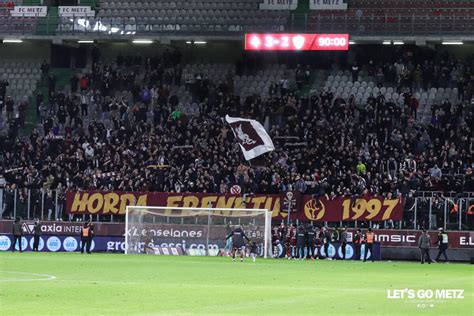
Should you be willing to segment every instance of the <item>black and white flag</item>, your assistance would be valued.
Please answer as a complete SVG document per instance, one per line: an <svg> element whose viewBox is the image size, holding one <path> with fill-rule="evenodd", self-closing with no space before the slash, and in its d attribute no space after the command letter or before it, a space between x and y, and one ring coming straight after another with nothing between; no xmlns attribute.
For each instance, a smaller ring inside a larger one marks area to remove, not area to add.
<svg viewBox="0 0 474 316"><path fill-rule="evenodd" d="M258 121L249 119L231 117L227 115L225 118L227 122L230 126L241 148L246 160L250 160L256 157L275 149L272 141L265 129Z"/></svg>

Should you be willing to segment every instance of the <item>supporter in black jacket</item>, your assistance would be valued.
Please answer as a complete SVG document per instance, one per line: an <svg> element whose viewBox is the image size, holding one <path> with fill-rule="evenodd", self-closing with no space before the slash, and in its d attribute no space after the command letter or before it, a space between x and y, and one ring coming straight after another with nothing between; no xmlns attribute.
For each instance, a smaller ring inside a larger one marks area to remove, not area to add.
<svg viewBox="0 0 474 316"><path fill-rule="evenodd" d="M17 241L18 241L19 247L19 251L22 252L23 252L22 245L22 224L19 217L17 217L14 222L13 225L12 233L13 235L12 252L14 252Z"/></svg>
<svg viewBox="0 0 474 316"><path fill-rule="evenodd" d="M341 244L342 258L344 261L346 257L347 233L347 232L345 227L342 227L341 230L339 237L339 240Z"/></svg>
<svg viewBox="0 0 474 316"><path fill-rule="evenodd" d="M40 237L42 233L42 226L39 220L36 220L34 226L33 230L34 240L33 247L33 251L39 251L39 243Z"/></svg>
<svg viewBox="0 0 474 316"><path fill-rule="evenodd" d="M315 250L315 245L316 233L314 228L311 224L307 226L306 233L306 250L307 248L306 259L309 260L310 258L315 261L315 255L316 257Z"/></svg>
<svg viewBox="0 0 474 316"><path fill-rule="evenodd" d="M306 234L304 226L302 224L298 227L297 234L297 257L299 260L303 260L304 256L305 245L306 239Z"/></svg>
<svg viewBox="0 0 474 316"><path fill-rule="evenodd" d="M331 240L331 234L327 227L323 227L322 231L321 231L323 247L324 247L324 254L326 258L326 259L331 260L328 253Z"/></svg>
<svg viewBox="0 0 474 316"><path fill-rule="evenodd" d="M240 254L240 261L243 262L243 258L245 251L245 243L244 239L246 239L248 243L250 240L245 234L241 226L240 226L235 229L228 235L227 234L226 240L232 237L232 243L233 247L232 254L232 260L235 261L235 257L237 250Z"/></svg>

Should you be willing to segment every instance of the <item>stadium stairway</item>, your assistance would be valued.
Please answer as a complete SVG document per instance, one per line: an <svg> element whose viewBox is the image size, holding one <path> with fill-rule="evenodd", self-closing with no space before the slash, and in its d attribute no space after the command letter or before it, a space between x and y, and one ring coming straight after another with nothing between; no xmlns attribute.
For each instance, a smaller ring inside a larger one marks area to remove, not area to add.
<svg viewBox="0 0 474 316"><path fill-rule="evenodd" d="M290 27L290 30L305 30L306 32L307 21L307 17L311 12L309 8L309 1L311 0L299 0L298 5L295 11L292 12L291 17L290 17L288 22Z"/></svg>
<svg viewBox="0 0 474 316"><path fill-rule="evenodd" d="M20 3L22 3L22 5L33 6L38 6L42 5L42 0L24 0Z"/></svg>
<svg viewBox="0 0 474 316"><path fill-rule="evenodd" d="M324 85L325 80L327 76L325 71L323 70L317 69L313 69L312 72L311 78L309 83L304 85L302 89L297 92L297 95L301 97L310 95L315 92L317 91L319 93Z"/></svg>
<svg viewBox="0 0 474 316"><path fill-rule="evenodd" d="M46 17L38 19L36 31L36 35L49 35L54 34L58 26L59 22L59 20L58 7L54 7L50 6L48 9L48 13Z"/></svg>
<svg viewBox="0 0 474 316"><path fill-rule="evenodd" d="M91 6L92 9L98 9L100 6L100 0L81 0L80 3L81 6Z"/></svg>
<svg viewBox="0 0 474 316"><path fill-rule="evenodd" d="M311 88L312 91L314 89L318 91L322 91L329 73L327 70L319 70L317 69L313 75L313 80Z"/></svg>

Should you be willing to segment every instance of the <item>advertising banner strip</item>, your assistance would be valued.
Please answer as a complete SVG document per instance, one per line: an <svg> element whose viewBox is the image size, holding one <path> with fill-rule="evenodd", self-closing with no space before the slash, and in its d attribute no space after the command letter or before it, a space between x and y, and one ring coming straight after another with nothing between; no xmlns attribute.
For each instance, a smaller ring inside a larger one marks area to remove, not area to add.
<svg viewBox="0 0 474 316"><path fill-rule="evenodd" d="M148 224L143 227L147 230L151 238L168 243L179 243L185 240L190 244L197 244L204 243L208 228L207 225L169 224L160 223L162 224ZM385 247L418 248L418 241L421 231L411 230L389 229L374 229L375 236L375 240ZM83 224L76 222L42 222L42 237L46 238L50 236L80 236L80 229ZM447 231L449 244L449 249L474 249L474 232L470 231ZM117 223L95 222L94 227L95 237L122 237L125 235L125 225L122 223ZM226 226L222 225L216 225L209 233L209 240L219 242L223 242L223 238L227 235ZM12 230L12 221L4 220L0 220L0 234L11 234ZM32 227L34 222L25 221L23 225L23 234L28 237L33 235ZM253 240L260 240L264 238L255 231L245 229L245 233ZM352 237L355 232L355 228L348 228L348 241L352 243ZM438 231L428 231L434 244L437 239ZM129 235L138 235L141 233L131 228L126 233Z"/></svg>
<svg viewBox="0 0 474 316"><path fill-rule="evenodd" d="M81 250L81 241L79 236L51 236L40 236L38 250L44 252L76 252ZM96 252L124 252L124 237L110 237L98 237L94 238L91 244L91 251ZM13 239L11 234L0 235L0 251L10 251L12 245ZM22 236L22 250L27 251L32 251L34 239L32 235ZM18 243L17 244L15 250L19 250Z"/></svg>
<svg viewBox="0 0 474 316"><path fill-rule="evenodd" d="M168 212L169 216L186 216L185 211L180 211L172 208L181 207L207 207L211 205L215 208L264 208L270 210L274 220L285 219L288 215L287 198L277 194L271 195L251 195L244 201L242 196L217 194L195 193L186 193L182 194L176 193L148 192L112 192L90 191L79 191L77 192L67 192L66 197L66 213L78 215L90 214L95 215L124 215L126 206L130 205L143 206L155 206L170 207ZM297 207L291 214L291 220L312 221L369 221L402 220L404 204L402 199L386 199L379 197L364 197L353 200L348 197L339 197L332 199L323 198L316 199L309 195L293 194L292 199ZM231 216L231 214L224 212L214 214L218 216Z"/></svg>
<svg viewBox="0 0 474 316"><path fill-rule="evenodd" d="M147 253L159 255L207 255L203 243L198 244L186 243L176 244L161 240L149 245L149 250ZM77 252L81 251L81 239L77 236L41 236L39 242L38 250L41 252ZM125 248L125 242L123 237L97 237L93 239L91 246L91 251L96 252L116 252L123 253ZM340 259L343 257L340 243L331 243L328 249L328 256L324 251L323 247L315 249L320 256ZM10 234L0 235L0 251L10 251L12 246L13 239ZM24 236L21 241L23 251L32 251L33 247L33 236ZM368 254L368 259L381 260L381 248L379 243L375 243L373 247L373 253ZM353 244L346 244L346 260L354 259L355 253L355 249ZM225 243L220 240L220 243L213 244L209 250L212 250L213 255L217 255L220 248L223 248ZM365 254L365 246L362 245L360 259L363 259ZM19 250L18 243L15 249ZM143 245L141 245L142 251L144 251Z"/></svg>

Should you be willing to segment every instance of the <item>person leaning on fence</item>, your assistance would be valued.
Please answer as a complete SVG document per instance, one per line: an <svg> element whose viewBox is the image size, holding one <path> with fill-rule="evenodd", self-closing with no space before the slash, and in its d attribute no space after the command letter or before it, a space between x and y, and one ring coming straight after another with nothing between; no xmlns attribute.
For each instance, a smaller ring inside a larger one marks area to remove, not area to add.
<svg viewBox="0 0 474 316"><path fill-rule="evenodd" d="M22 225L19 217L17 217L14 222L12 231L13 237L12 250L10 251L14 252L15 250L16 243L18 240L19 247L19 251L22 252L23 252L22 247Z"/></svg>
<svg viewBox="0 0 474 316"><path fill-rule="evenodd" d="M424 264L426 260L430 265L432 260L431 260L429 252L431 243L431 238L427 232L424 228L421 236L420 236L418 241L418 245L420 249L421 257L421 264Z"/></svg>

